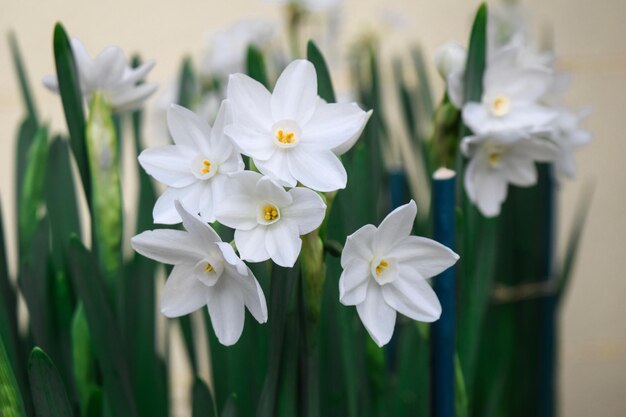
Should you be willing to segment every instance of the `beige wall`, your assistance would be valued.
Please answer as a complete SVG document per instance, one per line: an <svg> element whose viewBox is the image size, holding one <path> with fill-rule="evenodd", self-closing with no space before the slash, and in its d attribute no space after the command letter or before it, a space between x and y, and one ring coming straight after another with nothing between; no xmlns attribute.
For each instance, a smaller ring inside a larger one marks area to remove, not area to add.
<svg viewBox="0 0 626 417"><path fill-rule="evenodd" d="M597 188L573 287L563 308L561 385L563 415L567 417L613 417L626 415L626 396L622 394L626 385L626 289L624 245L626 241L626 198L624 192L625 166L626 138L621 124L626 118L626 2L622 0L526 0L526 4L538 27L552 27L556 49L561 54L560 65L574 75L574 83L568 97L570 104L577 106L590 105L594 111L587 124L595 138L593 144L578 155L580 176L576 182L564 184L561 196L562 221L561 238L571 220L573 208L583 184L593 182ZM73 1L50 0L38 2L23 0L0 0L0 33L16 30L35 89L35 94L42 118L50 120L53 130L64 130L60 101L44 90L39 83L42 76L52 72L51 32L54 21L61 20L70 32L83 40L92 53L112 44L117 44L129 52L139 50L144 57L155 58L159 63L149 78L163 85L173 78L183 54L200 52L205 34L226 25L242 15L280 18L279 10L258 0L168 1L147 0ZM465 0L346 0L344 17L346 38L354 35L363 26L381 28L377 17L385 7L399 11L409 20L411 26L388 34L395 42L386 49L400 49L405 39L419 39L430 55L437 45L449 39L466 40L470 18L478 2ZM21 109L6 43L2 40L0 48L0 192L6 212L12 203L13 141ZM14 234L14 217L10 209L5 218L9 233Z"/></svg>

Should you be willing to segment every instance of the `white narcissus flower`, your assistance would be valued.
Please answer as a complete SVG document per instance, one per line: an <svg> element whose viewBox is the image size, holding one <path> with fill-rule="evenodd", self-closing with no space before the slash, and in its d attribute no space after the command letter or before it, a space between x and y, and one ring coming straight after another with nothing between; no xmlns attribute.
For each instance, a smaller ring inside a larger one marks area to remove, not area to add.
<svg viewBox="0 0 626 417"><path fill-rule="evenodd" d="M524 132L513 131L503 133L478 136L468 136L462 140L461 149L465 156L470 159L465 172L464 181L465 189L469 198L479 209L485 217L493 217L499 215L502 203L506 200L508 184L524 187L535 185L537 178L537 173L535 162L551 162L557 157L558 150L554 143L545 139L533 137Z"/></svg>
<svg viewBox="0 0 626 417"><path fill-rule="evenodd" d="M460 257L448 248L430 239L410 235L417 212L416 204L413 200L389 213L378 228L370 224L364 226L348 237L341 257L342 273L339 281L340 303L349 306L355 305L360 318L373 340L381 347L390 341L393 334L397 312L415 320L426 322L436 321L441 315L441 306L434 291L426 280L444 271L456 263Z"/></svg>
<svg viewBox="0 0 626 417"><path fill-rule="evenodd" d="M539 99L546 94L552 84L553 76L552 72L543 69L527 68L520 68L516 63L518 51L514 48L500 53L494 59L490 59L483 78L483 91L482 102L468 102L463 107L462 113L464 122L475 134L480 135L506 130L527 129L534 129L544 126L557 116L555 111L538 103Z"/></svg>
<svg viewBox="0 0 626 417"><path fill-rule="evenodd" d="M465 47L458 43L459 42L450 41L437 48L434 57L435 65L439 73L444 80L447 80L450 75L455 72L464 72L466 61L467 52Z"/></svg>
<svg viewBox="0 0 626 417"><path fill-rule="evenodd" d="M190 210L207 222L215 221L215 207L224 198L227 174L244 170L242 158L230 141L223 133L224 126L229 120L228 102L224 101L219 110L213 129L197 115L189 110L177 105L171 105L167 115L168 126L175 144L144 150L138 157L140 163L147 173L168 187L156 202L153 213L155 223L170 224L180 223L181 219L174 205L174 200L179 200Z"/></svg>
<svg viewBox="0 0 626 417"><path fill-rule="evenodd" d="M243 330L246 307L259 323L266 323L268 314L264 294L258 282L248 267L238 258L230 244L223 242L214 230L201 219L185 210L180 203L176 201L176 206L186 231L164 229L144 232L131 239L131 245L139 253L158 262L174 265L163 291L161 302L161 312L168 317L180 317L207 305L212 325L220 343L228 346L237 342Z"/></svg>
<svg viewBox="0 0 626 417"><path fill-rule="evenodd" d="M355 104L326 103L318 97L316 72L313 64L305 60L296 60L285 69L278 80L272 95L262 84L243 74L230 75L227 95L232 107L234 123L226 127L225 131L232 139L241 152L251 157L259 171L285 186L295 187L298 182L314 190L326 192L345 188L348 174L336 154L347 151L346 144L352 144L363 129L371 113L363 111Z"/></svg>
<svg viewBox="0 0 626 417"><path fill-rule="evenodd" d="M300 187L293 188L288 191L270 179L252 171L245 171L240 173L232 174L228 186L228 194L217 209L216 216L219 222L236 230L234 236L236 246L243 260L255 262L264 261L271 258L277 265L292 268L300 252L302 242L300 236L317 229L324 219L326 206L320 196L312 190Z"/></svg>
<svg viewBox="0 0 626 417"><path fill-rule="evenodd" d="M94 59L90 57L84 45L80 40L74 38L70 41L78 73L83 96L89 99L93 93L98 92L102 93L113 110L118 112L138 109L147 98L155 92L157 87L155 83L141 83L154 66L154 61L148 61L136 68L130 67L122 50L117 47L109 47L104 50ZM49 75L43 78L44 85L51 91L58 94L59 90L57 76Z"/></svg>
<svg viewBox="0 0 626 417"><path fill-rule="evenodd" d="M589 115L590 110L583 110L579 112L574 112L566 108L558 108L558 115L551 125L552 129L550 133L550 137L559 148L558 156L554 162L557 174L561 177L569 177L571 178L575 176L576 166L574 159L573 152L580 147L587 145L592 139L590 132L580 126L580 122Z"/></svg>

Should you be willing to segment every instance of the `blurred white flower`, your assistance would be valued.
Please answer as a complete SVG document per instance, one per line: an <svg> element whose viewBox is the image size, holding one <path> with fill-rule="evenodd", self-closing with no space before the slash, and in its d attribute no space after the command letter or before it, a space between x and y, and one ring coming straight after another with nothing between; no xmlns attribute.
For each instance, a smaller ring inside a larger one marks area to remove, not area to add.
<svg viewBox="0 0 626 417"><path fill-rule="evenodd" d="M235 74L230 76L227 96L232 106L233 124L226 126L225 131L233 140L242 153L251 157L259 171L283 185L293 187L299 182L312 189L324 192L345 188L347 180L346 171L336 154L347 151L347 143L350 147L358 138L371 114L362 110L355 104L326 103L318 97L316 72L314 66L307 60L295 60L285 69L279 78L272 94L261 84L244 74Z"/></svg>
<svg viewBox="0 0 626 417"><path fill-rule="evenodd" d="M257 19L241 19L226 29L222 31L217 32L211 36L208 43L208 47L202 59L199 70L202 75L209 76L227 77L229 74L245 72L245 64L248 45L254 45L262 49L268 45L276 35L275 24L269 21Z"/></svg>
<svg viewBox="0 0 626 417"><path fill-rule="evenodd" d="M179 200L188 208L207 222L215 221L214 209L225 195L225 183L228 174L243 170L244 166L241 156L235 149L231 141L223 135L224 126L229 120L228 104L225 100L221 106L213 129L196 114L178 105L171 105L167 115L168 126L175 144L144 150L138 157L140 163L147 173L168 187L156 202L153 213L155 223L171 224L179 223L181 219L174 205L174 201Z"/></svg>
<svg viewBox="0 0 626 417"><path fill-rule="evenodd" d="M444 80L447 80L452 73L459 72L464 72L467 54L466 48L457 42L451 41L438 47L434 56L435 65L439 73Z"/></svg>
<svg viewBox="0 0 626 417"><path fill-rule="evenodd" d="M74 38L70 41L78 73L83 96L88 99L96 92L101 92L113 110L118 112L137 109L141 106L146 99L156 91L157 85L153 83L141 83L154 66L154 61L149 61L136 68L130 67L122 50L117 47L108 47L98 55L95 59L91 59L84 45L80 40ZM43 78L44 85L51 91L58 94L59 90L57 76L49 75Z"/></svg>
<svg viewBox="0 0 626 417"><path fill-rule="evenodd" d="M300 252L302 242L300 236L315 230L323 222L326 206L320 196L312 190L299 187L287 191L269 178L252 171L245 171L231 175L228 185L228 194L216 210L216 216L219 222L235 229L235 243L242 259L254 262L264 261L271 258L277 265L292 268Z"/></svg>
<svg viewBox="0 0 626 417"><path fill-rule="evenodd" d="M230 244L224 243L211 227L196 216L184 209L180 203L176 201L176 209L182 219L186 231L164 229L144 232L131 239L131 245L139 253L158 262L174 265L163 291L161 302L161 312L168 317L179 317L190 313L206 305L218 340L224 345L231 345L237 342L243 330L246 307L259 323L265 323L268 317L266 302L262 289L250 269L238 258Z"/></svg>
<svg viewBox="0 0 626 417"><path fill-rule="evenodd" d="M551 86L553 78L552 72L541 69L519 67L516 62L517 56L517 51L512 49L502 52L489 61L483 79L483 91L482 102L468 102L463 107L463 121L475 134L480 135L507 130L534 129L544 126L556 117L556 112L549 108L539 103L540 98L546 94Z"/></svg>
<svg viewBox="0 0 626 417"><path fill-rule="evenodd" d="M508 183L522 187L534 185L537 180L537 173L535 162L551 162L558 156L558 150L555 144L546 139L529 136L528 132L517 130L504 132L493 133L477 136L468 136L462 140L461 149L465 156L470 159L465 172L464 181L465 189L469 198L479 209L485 217L493 217L499 215L502 203L506 200Z"/></svg>
<svg viewBox="0 0 626 417"><path fill-rule="evenodd" d="M559 152L555 161L554 161L556 172L559 177L575 177L576 167L573 152L579 148L588 144L592 138L590 132L580 126L581 121L589 115L590 111L586 109L579 112L574 112L566 108L558 108L558 115L551 125L552 129L550 137L559 148Z"/></svg>
<svg viewBox="0 0 626 417"><path fill-rule="evenodd" d="M379 347L389 342L393 333L396 319L396 311L417 321L432 322L437 320L441 313L441 306L435 293L426 280L444 271L456 263L460 257L448 248L430 239L410 235L417 212L416 203L413 201L396 209L385 218L378 228L370 224L364 226L348 237L341 258L343 271L339 281L340 303L350 306L355 305L360 318L372 338Z"/></svg>
<svg viewBox="0 0 626 417"><path fill-rule="evenodd" d="M343 2L343 0L263 0L267 3L277 4L281 5L285 5L296 4L305 8L306 9L314 11L321 11L330 10L339 7Z"/></svg>

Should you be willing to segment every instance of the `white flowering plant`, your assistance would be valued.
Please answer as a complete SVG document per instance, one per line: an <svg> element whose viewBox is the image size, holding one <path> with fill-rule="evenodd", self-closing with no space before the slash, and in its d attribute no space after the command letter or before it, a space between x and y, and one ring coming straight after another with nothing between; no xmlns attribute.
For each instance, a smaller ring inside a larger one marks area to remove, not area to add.
<svg viewBox="0 0 626 417"><path fill-rule="evenodd" d="M555 316L571 270L582 225L578 221L564 262L554 269L553 242L555 181L574 175L573 151L591 139L580 123L586 113L570 111L561 101L563 76L556 71L554 54L534 48L523 23L480 6L467 49L455 42L446 44L434 56L436 68L447 84L441 103L434 105L422 51L414 49L411 62L420 82L417 88L406 81L404 61L395 60L392 82L384 82L376 43L370 36L352 49L353 100L337 100L332 73L316 43L310 40L303 55L298 26L307 14L340 7L341 1L285 2L292 55L286 62L271 50L267 27L250 19L217 34L197 70L191 60L184 60L171 101L158 115L168 128L169 144L145 147L143 125L144 103L157 87L147 79L155 63L134 56L129 62L120 48L111 46L92 59L81 41L69 37L60 23L54 29L55 75L43 77L43 85L61 98L69 134L51 135L36 109L16 41L10 40L26 110L17 141L18 286L9 278L3 238L0 247L0 416L49 416L308 416L357 415L388 416L553 415ZM186 403L173 398L171 386L181 372L174 364L181 356L188 361L193 379ZM399 94L402 123L389 116L385 91L391 84ZM137 171L122 171L123 141L133 141ZM22 296L28 310L28 333L18 328L17 297ZM136 176L137 194L126 191ZM86 214L78 210L81 198L86 202ZM180 340L185 352L171 352Z"/></svg>

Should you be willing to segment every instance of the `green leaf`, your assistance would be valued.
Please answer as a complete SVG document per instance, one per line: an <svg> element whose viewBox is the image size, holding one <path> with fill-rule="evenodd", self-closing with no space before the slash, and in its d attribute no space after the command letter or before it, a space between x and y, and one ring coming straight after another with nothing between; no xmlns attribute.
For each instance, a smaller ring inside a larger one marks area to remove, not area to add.
<svg viewBox="0 0 626 417"><path fill-rule="evenodd" d="M38 221L40 209L44 201L44 188L46 177L46 166L48 154L48 139L46 126L38 129L26 157L26 169L22 186L21 198L19 203L18 222L18 228L20 247L20 256L23 257L33 238L39 223Z"/></svg>
<svg viewBox="0 0 626 417"><path fill-rule="evenodd" d="M21 123L18 133L16 151L16 162L14 174L15 181L15 194L16 212L19 213L19 205L22 199L23 185L28 162L28 153L38 131L38 127L37 123L27 116Z"/></svg>
<svg viewBox="0 0 626 417"><path fill-rule="evenodd" d="M567 243L564 258L557 274L558 280L558 287L557 292L558 302L560 303L564 297L568 288L576 261L584 229L591 206L593 200L594 188L589 185L582 194L579 200Z"/></svg>
<svg viewBox="0 0 626 417"><path fill-rule="evenodd" d="M26 417L24 405L11 363L8 356L2 339L0 337L0 416L5 417Z"/></svg>
<svg viewBox="0 0 626 417"><path fill-rule="evenodd" d="M310 62L312 62L316 70L317 75L318 91L319 96L327 102L332 103L336 103L336 98L329 70L323 55L313 40L309 40L307 47L307 57Z"/></svg>
<svg viewBox="0 0 626 417"><path fill-rule="evenodd" d="M486 67L487 51L487 28L488 12L486 3L482 3L477 12L473 23L467 56L466 69L464 79L464 87L463 102L466 103L471 101L476 102L480 102L482 97L483 87L483 75Z"/></svg>
<svg viewBox="0 0 626 417"><path fill-rule="evenodd" d="M70 244L69 256L73 282L78 294L83 302L93 343L94 352L103 376L105 394L109 401L116 416L138 417L137 409L132 392L129 374L129 370L123 338L107 296L105 284L97 268L93 268L96 264L92 254L84 247L78 238L72 237Z"/></svg>
<svg viewBox="0 0 626 417"><path fill-rule="evenodd" d="M111 296L117 294L121 287L120 274L122 267L122 254L123 216L118 140L111 116L111 112L102 94L96 93L92 97L87 128L87 143L88 161L92 194L90 198L92 202L91 211L93 240L100 270L103 274L108 285Z"/></svg>
<svg viewBox="0 0 626 417"><path fill-rule="evenodd" d="M95 367L95 359L92 354L93 348L86 315L84 309L83 304L79 303L75 311L71 327L72 356L74 377L82 416L86 414L93 391L97 389L97 375Z"/></svg>
<svg viewBox="0 0 626 417"><path fill-rule="evenodd" d="M36 346L31 353L29 360L29 376L33 401L37 417L69 417L73 415L71 406L61 377L56 367L45 352Z"/></svg>
<svg viewBox="0 0 626 417"><path fill-rule="evenodd" d="M78 206L74 183L74 177L72 172L70 152L68 142L58 135L50 144L45 183L46 205L48 216L54 220L51 224L52 257L56 270L64 269L70 237L72 234L80 236L81 230L79 219Z"/></svg>
<svg viewBox="0 0 626 417"><path fill-rule="evenodd" d="M8 39L14 66L19 81L20 89L25 110L27 114L27 118L31 120L36 124L38 123L38 118L36 109L32 95L26 71L17 42L14 32L9 32Z"/></svg>
<svg viewBox="0 0 626 417"><path fill-rule="evenodd" d="M216 410L211 393L207 385L200 378L196 378L193 385L192 392L192 417L216 417Z"/></svg>
<svg viewBox="0 0 626 417"><path fill-rule="evenodd" d="M177 103L186 108L192 108L196 99L197 91L198 89L197 82L192 63L191 58L185 57L180 71L178 83L179 83L179 89Z"/></svg>
<svg viewBox="0 0 626 417"><path fill-rule="evenodd" d="M431 120L434 112L434 103L427 68L427 62L424 58L423 50L417 45L412 51L411 55L416 69L418 81L418 91L424 120Z"/></svg>
<svg viewBox="0 0 626 417"><path fill-rule="evenodd" d="M247 74L252 78L259 82L269 89L269 80L268 78L265 60L263 55L259 48L252 44L248 46L246 58L246 62Z"/></svg>
<svg viewBox="0 0 626 417"><path fill-rule="evenodd" d="M85 195L89 204L91 196L89 171L87 159L86 140L86 126L83 105L83 100L78 71L76 66L69 38L63 26L58 22L54 29L54 55L60 94L63 106L66 121L71 139L70 143L82 182Z"/></svg>

